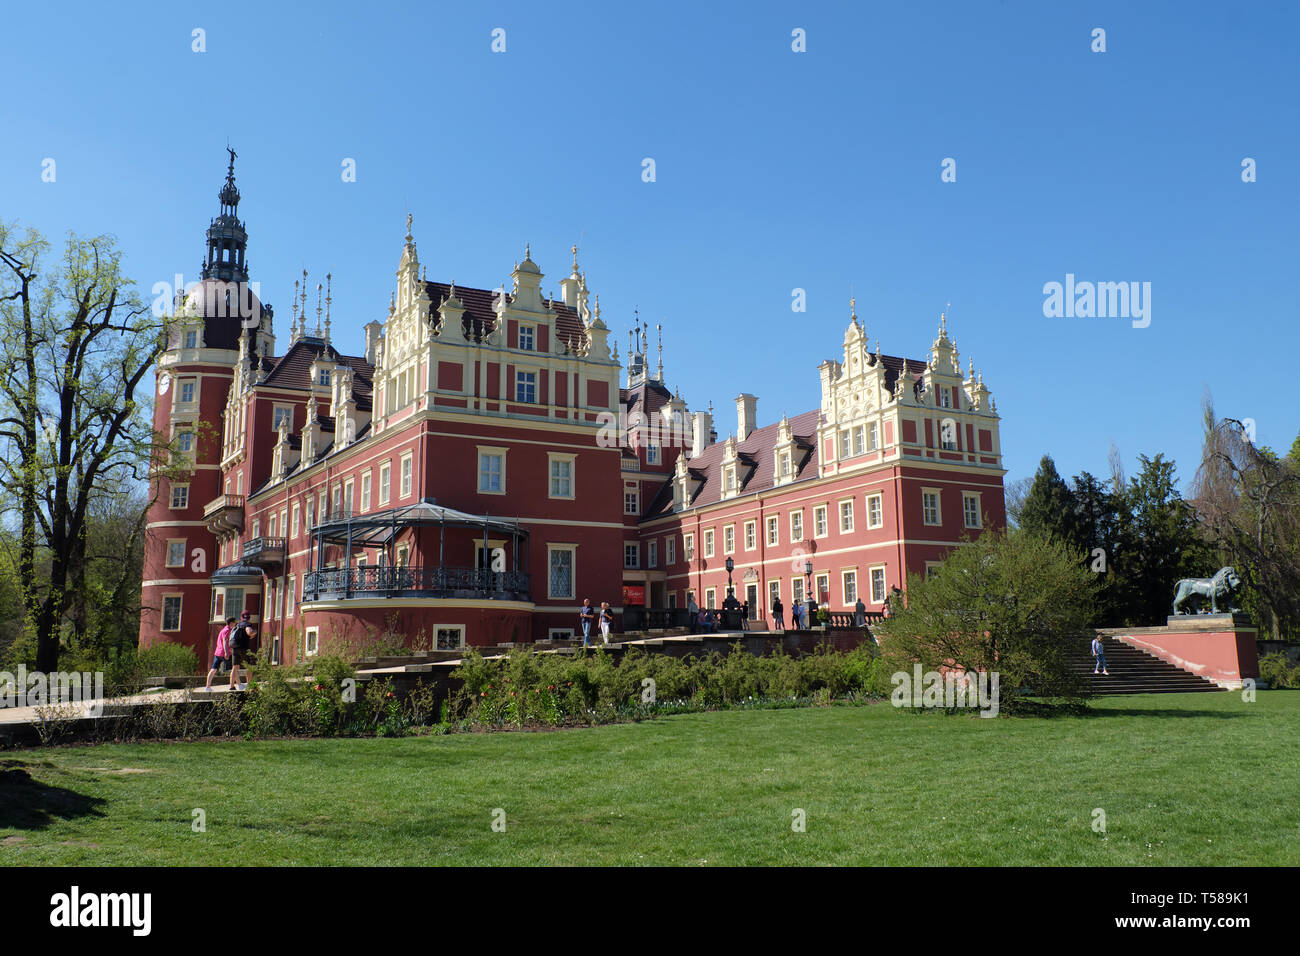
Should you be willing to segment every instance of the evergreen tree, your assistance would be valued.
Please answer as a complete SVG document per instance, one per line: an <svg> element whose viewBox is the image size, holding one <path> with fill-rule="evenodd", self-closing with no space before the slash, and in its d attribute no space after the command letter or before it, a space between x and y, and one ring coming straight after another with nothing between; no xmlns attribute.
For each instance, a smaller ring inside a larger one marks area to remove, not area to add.
<svg viewBox="0 0 1300 956"><path fill-rule="evenodd" d="M1073 549L1077 537L1074 525L1073 502L1069 487L1059 474L1051 456L1043 455L1033 481L1020 509L1018 528L1046 539L1054 539Z"/></svg>

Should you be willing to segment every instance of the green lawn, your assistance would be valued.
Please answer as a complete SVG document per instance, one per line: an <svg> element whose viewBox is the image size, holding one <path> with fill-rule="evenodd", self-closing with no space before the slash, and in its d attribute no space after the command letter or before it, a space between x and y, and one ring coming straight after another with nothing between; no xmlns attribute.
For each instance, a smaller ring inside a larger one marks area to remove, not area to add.
<svg viewBox="0 0 1300 956"><path fill-rule="evenodd" d="M0 754L0 861L10 864L182 865L187 864L880 864L1247 865L1300 863L1300 693L1273 691L1245 704L1239 694L1152 695L1101 700L1087 718L991 719L898 712L886 704L777 711L737 711L678 716L641 723L547 733L470 734L428 738L113 745ZM191 831L192 809L206 809L206 833ZM1107 834L1092 832L1093 808L1105 810ZM792 810L806 810L807 832L792 832ZM506 811L506 832L491 829L493 808Z"/></svg>

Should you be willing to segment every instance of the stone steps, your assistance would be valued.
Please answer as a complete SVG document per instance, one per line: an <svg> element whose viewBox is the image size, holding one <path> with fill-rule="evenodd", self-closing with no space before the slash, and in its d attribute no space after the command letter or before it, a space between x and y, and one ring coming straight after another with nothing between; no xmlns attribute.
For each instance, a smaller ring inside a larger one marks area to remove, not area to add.
<svg viewBox="0 0 1300 956"><path fill-rule="evenodd" d="M1218 685L1111 637L1104 637L1103 642L1109 675L1093 674L1094 660L1090 651L1091 639L1081 642L1077 649L1072 647L1066 654L1075 672L1085 677L1093 695L1117 695L1151 693L1187 693L1223 691Z"/></svg>

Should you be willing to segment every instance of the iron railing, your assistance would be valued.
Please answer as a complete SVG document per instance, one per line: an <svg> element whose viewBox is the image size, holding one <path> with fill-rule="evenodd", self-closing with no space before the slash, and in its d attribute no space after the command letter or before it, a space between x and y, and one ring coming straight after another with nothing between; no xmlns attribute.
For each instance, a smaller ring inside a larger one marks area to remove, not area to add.
<svg viewBox="0 0 1300 956"><path fill-rule="evenodd" d="M517 571L501 572L478 568L412 565L386 565L312 571L305 576L304 589L310 599L339 596L412 593L426 595L452 595L463 594L525 600L529 593L529 573Z"/></svg>

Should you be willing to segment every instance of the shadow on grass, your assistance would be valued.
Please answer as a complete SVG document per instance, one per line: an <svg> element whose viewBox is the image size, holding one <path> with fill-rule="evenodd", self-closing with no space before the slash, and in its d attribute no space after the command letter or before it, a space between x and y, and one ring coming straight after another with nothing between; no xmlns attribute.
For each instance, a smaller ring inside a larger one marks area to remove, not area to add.
<svg viewBox="0 0 1300 956"><path fill-rule="evenodd" d="M1110 717L1144 717L1233 719L1250 715L1239 712L1215 711L1211 710L1169 708L1170 709L1155 709L1131 707L1127 708L1092 709L1084 716L1105 718Z"/></svg>
<svg viewBox="0 0 1300 956"><path fill-rule="evenodd" d="M0 762L0 829L40 830L46 828L57 819L70 820L86 816L104 816L101 808L107 801L102 798L88 796L66 788L49 785L34 779L23 764L12 762Z"/></svg>

